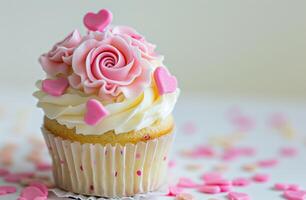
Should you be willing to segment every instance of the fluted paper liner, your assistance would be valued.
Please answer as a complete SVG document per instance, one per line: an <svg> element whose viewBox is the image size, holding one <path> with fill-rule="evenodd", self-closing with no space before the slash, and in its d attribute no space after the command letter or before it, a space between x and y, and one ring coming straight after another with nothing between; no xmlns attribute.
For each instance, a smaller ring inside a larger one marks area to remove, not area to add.
<svg viewBox="0 0 306 200"><path fill-rule="evenodd" d="M174 137L172 133L166 135L155 139L144 142L139 142L135 144L130 143L123 146L119 144L113 146L110 144L105 145L97 144L82 144L78 142L74 142L57 137L42 127L43 133L53 161L53 173L56 186L62 189L79 194L107 197L121 197L132 196L157 190L164 184L167 170L168 154Z"/></svg>
<svg viewBox="0 0 306 200"><path fill-rule="evenodd" d="M50 192L54 192L52 193L56 195L55 196L62 198L69 198L81 200L153 200L153 199L155 200L163 194L165 193L165 190L163 193L160 191L156 192L152 192L143 194L136 194L135 196L131 197L117 197L111 198L103 197L89 196L85 196L80 194L76 194L71 192L69 192L56 188L52 188L54 189L49 189Z"/></svg>

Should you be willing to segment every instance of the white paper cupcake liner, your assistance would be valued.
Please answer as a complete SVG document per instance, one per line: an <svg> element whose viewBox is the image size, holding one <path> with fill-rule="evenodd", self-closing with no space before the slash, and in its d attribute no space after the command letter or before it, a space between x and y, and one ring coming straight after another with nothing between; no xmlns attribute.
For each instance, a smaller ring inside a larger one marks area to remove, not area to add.
<svg viewBox="0 0 306 200"><path fill-rule="evenodd" d="M151 140L144 142L139 142L136 144L127 144L123 146L119 144L113 146L109 144L104 146L100 144L82 144L78 142L74 142L56 137L44 128L41 128L53 160L53 173L56 186L67 191L79 194L104 197L126 197L158 190L164 184L167 171L168 155L174 137L173 133Z"/></svg>
<svg viewBox="0 0 306 200"><path fill-rule="evenodd" d="M48 190L54 193L56 197L63 198L68 198L80 200L158 200L160 196L161 195L165 193L163 192L152 192L144 194L136 194L135 196L131 197L125 197L109 198L90 196L86 196L65 191L57 188L53 188L53 189Z"/></svg>

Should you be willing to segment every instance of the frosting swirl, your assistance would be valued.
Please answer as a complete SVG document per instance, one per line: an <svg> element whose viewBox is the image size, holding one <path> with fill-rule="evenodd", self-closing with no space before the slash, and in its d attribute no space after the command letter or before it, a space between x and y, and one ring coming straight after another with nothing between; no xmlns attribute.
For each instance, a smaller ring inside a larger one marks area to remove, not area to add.
<svg viewBox="0 0 306 200"><path fill-rule="evenodd" d="M38 106L43 109L46 116L51 119L56 119L58 123L65 125L69 128L75 128L77 134L90 135L99 135L111 130L113 130L117 134L123 133L134 130L139 130L153 124L156 120L160 120L164 119L170 115L177 100L179 93L179 89L175 92L159 96L156 92L154 88L150 87L145 89L143 93L137 97L132 99L125 99L120 102L111 102L103 101L96 96L90 95L85 95L79 91L71 88L68 89L66 93L59 97L54 97L45 93L40 90L34 93L34 96L39 99ZM100 101L109 112L108 116L95 126L87 125L84 121L84 114L86 110L86 103L90 99L96 99ZM41 83L38 81L38 87L41 88Z"/></svg>
<svg viewBox="0 0 306 200"><path fill-rule="evenodd" d="M145 59L141 59L141 55L137 48L130 45L129 42L122 37L116 35L112 36L108 36L101 41L94 39L89 39L83 42L80 46L76 48L72 59L72 63L74 74L69 78L71 86L78 89L82 88L86 94L97 94L102 98L112 98L117 96L122 93L127 98L134 98L140 94L150 83L151 68L149 63Z"/></svg>
<svg viewBox="0 0 306 200"><path fill-rule="evenodd" d="M43 69L47 74L51 76L55 76L59 74L62 74L67 75L71 69L72 59L72 55L74 51L75 47L79 45L82 40L82 38L80 34L77 30L75 30L69 34L65 39L55 44L51 50L47 53L44 54L40 56L39 61Z"/></svg>

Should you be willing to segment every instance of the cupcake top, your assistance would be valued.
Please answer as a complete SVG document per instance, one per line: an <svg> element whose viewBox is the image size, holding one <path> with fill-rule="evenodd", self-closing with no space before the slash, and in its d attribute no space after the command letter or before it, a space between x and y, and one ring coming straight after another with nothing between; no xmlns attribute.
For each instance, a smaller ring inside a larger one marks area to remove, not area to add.
<svg viewBox="0 0 306 200"><path fill-rule="evenodd" d="M171 75L163 63L163 56L155 51L156 46L146 40L142 35L132 28L127 26L111 26L112 13L104 9L96 13L87 13L84 18L84 24L88 31L83 35L77 30L72 31L65 39L56 43L50 51L41 55L39 61L46 74L46 79L37 82L38 91L33 94L38 100L38 107L42 108L46 116L69 128L75 128L77 134L90 135L99 135L111 130L118 134L148 127L158 120L162 120L170 115L179 95L176 78Z"/></svg>

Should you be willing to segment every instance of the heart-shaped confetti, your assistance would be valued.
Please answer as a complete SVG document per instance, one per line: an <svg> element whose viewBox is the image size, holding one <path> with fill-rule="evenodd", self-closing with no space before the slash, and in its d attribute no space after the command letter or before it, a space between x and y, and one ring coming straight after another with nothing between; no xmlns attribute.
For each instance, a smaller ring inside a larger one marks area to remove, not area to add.
<svg viewBox="0 0 306 200"><path fill-rule="evenodd" d="M157 67L154 72L154 77L158 91L159 94L161 95L169 93L175 92L177 88L177 81L176 77L171 75L164 67Z"/></svg>
<svg viewBox="0 0 306 200"><path fill-rule="evenodd" d="M299 191L300 190L300 186L296 184L289 184L288 189L288 190L295 191Z"/></svg>
<svg viewBox="0 0 306 200"><path fill-rule="evenodd" d="M296 191L288 190L284 192L284 197L289 200L305 200L306 198L306 192L304 191Z"/></svg>
<svg viewBox="0 0 306 200"><path fill-rule="evenodd" d="M105 117L109 114L109 113L100 102L94 99L89 99L86 105L87 110L85 114L84 121L89 125L93 126L97 124Z"/></svg>
<svg viewBox="0 0 306 200"><path fill-rule="evenodd" d="M17 191L16 187L12 186L0 186L0 195L2 195L14 193Z"/></svg>
<svg viewBox="0 0 306 200"><path fill-rule="evenodd" d="M5 176L9 174L9 171L7 169L1 168L0 169L0 177L3 176Z"/></svg>
<svg viewBox="0 0 306 200"><path fill-rule="evenodd" d="M212 180L206 181L206 183L204 184L209 185L224 186L231 186L232 184L232 182L228 180L222 179L218 180Z"/></svg>
<svg viewBox="0 0 306 200"><path fill-rule="evenodd" d="M21 181L21 179L25 178L29 178L34 176L34 173L30 172L22 172L20 173L8 174L8 175L4 177L4 179L6 182L13 183L17 183Z"/></svg>
<svg viewBox="0 0 306 200"><path fill-rule="evenodd" d="M36 200L39 196L39 198L43 198L46 197L45 193L38 188L34 186L31 186L24 188L21 193L20 198L21 199L32 200Z"/></svg>
<svg viewBox="0 0 306 200"><path fill-rule="evenodd" d="M235 192L231 192L229 193L228 194L228 199L231 200L249 200L250 198L248 194L244 193Z"/></svg>
<svg viewBox="0 0 306 200"><path fill-rule="evenodd" d="M298 150L294 147L284 147L280 149L280 155L284 156L285 157L294 157L298 152Z"/></svg>
<svg viewBox="0 0 306 200"><path fill-rule="evenodd" d="M277 183L274 185L274 189L276 190L280 190L283 191L288 190L289 186L288 184L282 183Z"/></svg>
<svg viewBox="0 0 306 200"><path fill-rule="evenodd" d="M36 169L39 171L48 171L52 169L52 165L50 163L40 162L38 163L36 163Z"/></svg>
<svg viewBox="0 0 306 200"><path fill-rule="evenodd" d="M198 186L199 185L195 183L195 182L188 178L183 177L181 178L180 178L178 183L177 185L178 187L187 188L194 188Z"/></svg>
<svg viewBox="0 0 306 200"><path fill-rule="evenodd" d="M98 14L90 12L85 15L83 21L84 24L89 30L94 31L104 31L105 28L111 23L112 19L112 13L104 8L97 13Z"/></svg>
<svg viewBox="0 0 306 200"><path fill-rule="evenodd" d="M253 177L253 179L255 182L262 183L269 181L270 177L268 174L255 174Z"/></svg>
<svg viewBox="0 0 306 200"><path fill-rule="evenodd" d="M201 177L201 179L205 180L203 181L207 181L210 182L208 181L220 180L222 179L222 175L220 173L216 172L208 172L204 173Z"/></svg>
<svg viewBox="0 0 306 200"><path fill-rule="evenodd" d="M44 184L42 182L34 181L30 184L30 186L38 188L44 195L44 196L48 196L48 187Z"/></svg>
<svg viewBox="0 0 306 200"><path fill-rule="evenodd" d="M48 94L52 96L61 96L65 92L69 85L68 80L65 78L59 78L57 79L47 79L42 81L42 90Z"/></svg>
<svg viewBox="0 0 306 200"><path fill-rule="evenodd" d="M266 160L262 160L257 163L258 166L265 168L269 167L273 167L277 165L278 164L278 160L276 159L268 159Z"/></svg>
<svg viewBox="0 0 306 200"><path fill-rule="evenodd" d="M223 192L227 192L231 191L232 186L231 188L231 186L224 185L226 186L219 186L222 193Z"/></svg>
<svg viewBox="0 0 306 200"><path fill-rule="evenodd" d="M250 184L250 180L245 178L237 178L232 181L233 186L237 186L241 187L246 186Z"/></svg>
<svg viewBox="0 0 306 200"><path fill-rule="evenodd" d="M218 186L204 185L205 186L200 186L198 189L198 191L203 193L210 194L216 194L221 192L221 188Z"/></svg>

